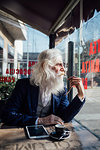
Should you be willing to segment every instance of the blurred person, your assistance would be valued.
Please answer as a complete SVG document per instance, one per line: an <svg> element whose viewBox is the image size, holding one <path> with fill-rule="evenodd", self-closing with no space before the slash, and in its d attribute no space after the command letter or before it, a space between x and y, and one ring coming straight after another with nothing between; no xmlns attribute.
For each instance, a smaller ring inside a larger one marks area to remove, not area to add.
<svg viewBox="0 0 100 150"><path fill-rule="evenodd" d="M68 102L67 90L64 86L63 77L65 70L63 66L63 62L61 52L57 49L49 49L40 53L39 57L38 58L38 63L33 66L32 71L33 69L32 74L30 78L23 79L19 79L16 83L16 85L12 93L11 97L7 100L5 109L4 110L2 117L2 122L7 125L14 126L22 126L38 124L46 125L63 124L72 120L79 111L83 105L85 101L84 94L84 90L81 78L73 76L68 79L70 81L70 85L71 87L75 86L77 89L77 94L73 99L71 103Z"/></svg>

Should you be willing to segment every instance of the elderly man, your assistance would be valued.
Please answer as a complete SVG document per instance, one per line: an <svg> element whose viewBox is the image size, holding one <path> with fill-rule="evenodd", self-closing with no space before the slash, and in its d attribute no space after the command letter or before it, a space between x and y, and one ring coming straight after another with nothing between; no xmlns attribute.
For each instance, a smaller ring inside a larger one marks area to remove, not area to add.
<svg viewBox="0 0 100 150"><path fill-rule="evenodd" d="M6 107L3 113L2 120L6 125L21 126L31 125L38 124L49 125L58 123L63 124L63 122L67 122L71 121L78 112L83 105L85 101L84 94L84 90L82 82L80 78L74 76L69 78L70 84L71 87L75 86L76 87L78 92L70 104L69 103L68 98L66 94L67 90L64 86L63 80L63 76L65 71L63 65L62 57L60 51L57 49L50 49L44 51L40 54L38 59L38 63L33 66L33 68L32 75L30 79L22 79L18 80L10 98L8 100L6 104Z"/></svg>

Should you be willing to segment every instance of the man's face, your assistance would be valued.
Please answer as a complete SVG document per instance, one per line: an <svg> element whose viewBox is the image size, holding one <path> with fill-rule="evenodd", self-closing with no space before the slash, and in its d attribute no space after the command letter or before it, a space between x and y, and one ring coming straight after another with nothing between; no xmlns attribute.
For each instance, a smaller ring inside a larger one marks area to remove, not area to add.
<svg viewBox="0 0 100 150"><path fill-rule="evenodd" d="M65 74L65 70L62 62L60 62L56 64L56 65L50 68L54 71L55 71L56 74L58 74L58 76L61 76Z"/></svg>

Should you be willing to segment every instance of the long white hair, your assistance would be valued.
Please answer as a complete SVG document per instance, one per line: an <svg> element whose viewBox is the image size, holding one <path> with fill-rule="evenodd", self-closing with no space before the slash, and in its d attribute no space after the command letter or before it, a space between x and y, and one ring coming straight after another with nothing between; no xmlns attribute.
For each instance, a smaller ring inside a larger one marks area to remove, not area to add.
<svg viewBox="0 0 100 150"><path fill-rule="evenodd" d="M64 87L63 78L62 76L57 76L55 72L49 67L51 67L55 65L60 62L62 62L62 57L61 52L57 49L49 49L47 50L46 50L40 53L39 57L38 58L38 63L33 66L32 68L33 72L32 70L32 75L30 79L30 83L33 85L36 84L34 85L40 86L41 89L44 89L45 93L52 93L57 94L57 92L63 90Z"/></svg>

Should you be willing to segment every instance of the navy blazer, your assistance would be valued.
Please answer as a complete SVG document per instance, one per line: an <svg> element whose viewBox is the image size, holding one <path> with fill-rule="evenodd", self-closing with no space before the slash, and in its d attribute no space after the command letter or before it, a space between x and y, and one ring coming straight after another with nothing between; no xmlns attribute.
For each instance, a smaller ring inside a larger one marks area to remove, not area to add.
<svg viewBox="0 0 100 150"><path fill-rule="evenodd" d="M3 110L2 121L3 122L7 125L20 126L32 125L36 123L35 122L38 116L37 115L38 98L39 92L39 87L34 85L35 86L31 85L29 80L28 78L26 79L21 79L16 82L16 85L13 91L11 96L7 101L5 109ZM81 102L77 95L75 97L69 105L69 103L68 98L65 93L67 92L65 87L65 90L57 95L52 94L51 105L51 109L50 114L52 114L56 115L60 117L66 122L67 122L71 121L78 112L83 105L85 101Z"/></svg>

